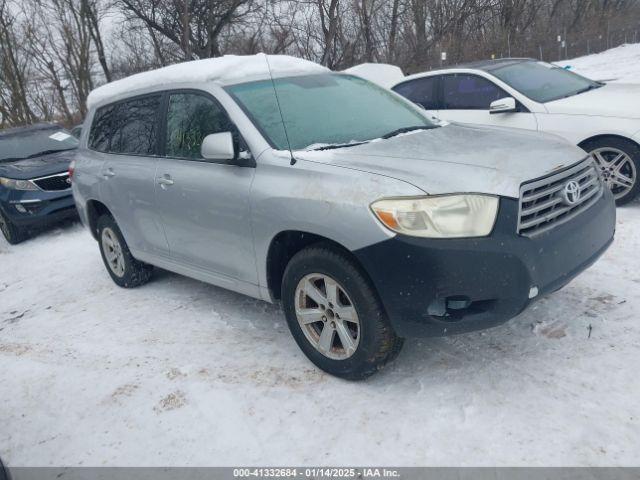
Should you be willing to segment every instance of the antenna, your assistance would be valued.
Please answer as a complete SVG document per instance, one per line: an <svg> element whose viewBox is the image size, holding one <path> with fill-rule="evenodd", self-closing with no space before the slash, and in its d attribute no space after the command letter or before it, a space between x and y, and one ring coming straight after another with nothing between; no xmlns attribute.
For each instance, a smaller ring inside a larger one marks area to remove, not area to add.
<svg viewBox="0 0 640 480"><path fill-rule="evenodd" d="M294 158L289 139L288 134L284 120L284 118L280 104L276 87L272 72L270 66L268 56L269 55L265 54L265 58L267 65L275 96L276 101L282 122L283 129L284 131L287 144L291 159L290 160L290 165L294 165L296 163L296 159Z"/></svg>

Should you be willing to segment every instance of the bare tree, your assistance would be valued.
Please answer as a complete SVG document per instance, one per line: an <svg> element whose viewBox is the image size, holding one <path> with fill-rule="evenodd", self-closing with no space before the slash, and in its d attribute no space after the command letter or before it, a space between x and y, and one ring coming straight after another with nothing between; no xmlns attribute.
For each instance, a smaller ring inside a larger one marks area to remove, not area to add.
<svg viewBox="0 0 640 480"><path fill-rule="evenodd" d="M1 70L0 81L0 125L23 125L35 121L37 117L29 103L28 90L29 58L21 53L22 36L17 25L16 15L11 13L9 3L5 0L0 0L0 66Z"/></svg>
<svg viewBox="0 0 640 480"><path fill-rule="evenodd" d="M342 69L361 62L385 61L399 65L408 73L440 66L440 52L448 51L447 63L507 55L540 57L549 60L591 53L629 41L640 41L640 0L0 0L0 127L29 123L42 119L56 119L71 124L86 113L86 97L94 86L138 72L186 60L230 53L245 54L264 52L293 55L321 63L333 69ZM111 27L106 34L104 27L108 20ZM564 49L557 39L559 34L564 42Z"/></svg>
<svg viewBox="0 0 640 480"><path fill-rule="evenodd" d="M136 19L141 21L151 30L166 38L179 47L186 47L185 58L192 58L192 54L200 59L221 55L219 40L224 30L240 19L252 13L257 5L251 0L222 0L218 1L200 0L119 0L119 4L130 19ZM185 42L186 37L189 41Z"/></svg>

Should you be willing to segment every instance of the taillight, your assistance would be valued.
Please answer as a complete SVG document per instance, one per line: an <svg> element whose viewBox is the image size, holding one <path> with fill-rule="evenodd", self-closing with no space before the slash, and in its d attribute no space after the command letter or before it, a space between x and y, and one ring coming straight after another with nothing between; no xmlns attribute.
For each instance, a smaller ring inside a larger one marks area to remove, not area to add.
<svg viewBox="0 0 640 480"><path fill-rule="evenodd" d="M73 160L69 165L68 171L68 175L69 181L72 181L74 173L75 167L75 160Z"/></svg>

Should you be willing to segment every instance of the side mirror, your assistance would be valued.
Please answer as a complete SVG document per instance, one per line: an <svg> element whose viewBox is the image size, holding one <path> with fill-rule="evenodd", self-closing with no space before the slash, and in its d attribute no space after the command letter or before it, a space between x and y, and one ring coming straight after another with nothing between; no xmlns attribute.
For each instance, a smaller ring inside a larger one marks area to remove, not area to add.
<svg viewBox="0 0 640 480"><path fill-rule="evenodd" d="M215 161L230 161L234 159L236 155L234 146L233 137L231 132L220 132L222 133L209 134L204 139L201 148L201 154L204 159Z"/></svg>
<svg viewBox="0 0 640 480"><path fill-rule="evenodd" d="M489 111L490 114L502 113L517 112L516 100L511 97L506 97L495 101L490 104Z"/></svg>

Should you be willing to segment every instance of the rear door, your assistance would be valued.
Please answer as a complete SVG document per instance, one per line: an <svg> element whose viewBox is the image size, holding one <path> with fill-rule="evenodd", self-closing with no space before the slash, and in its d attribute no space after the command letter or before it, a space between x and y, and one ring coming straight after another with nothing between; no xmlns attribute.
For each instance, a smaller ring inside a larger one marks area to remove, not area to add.
<svg viewBox="0 0 640 480"><path fill-rule="evenodd" d="M159 160L156 176L156 202L161 213L172 260L180 265L215 276L218 284L237 289L236 280L257 284L257 276L250 217L250 189L256 168L210 162L202 158L200 150L204 137L210 134L236 130L223 107L208 93L195 90L168 92L165 99L166 105L163 123L166 129L163 142L164 158Z"/></svg>
<svg viewBox="0 0 640 480"><path fill-rule="evenodd" d="M489 114L489 107L492 101L512 96L488 79L478 75L467 73L441 74L441 104L437 115L444 120L475 124L517 128L529 130L537 130L537 121L535 115L528 110L525 106L516 101L519 112L499 113Z"/></svg>
<svg viewBox="0 0 640 480"><path fill-rule="evenodd" d="M90 148L99 151L104 158L100 191L101 198L110 210L123 234L131 250L156 255L168 255L168 246L155 203L155 185L154 178L158 160L157 154L162 94L153 94L133 98L98 109L92 128L89 141Z"/></svg>

